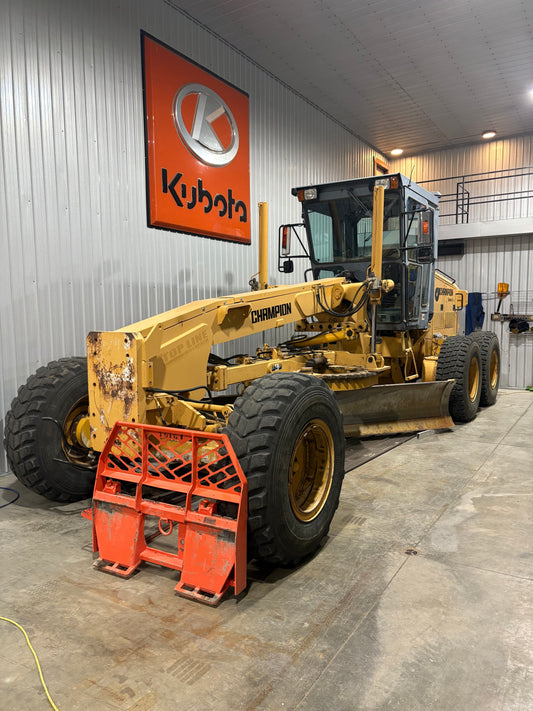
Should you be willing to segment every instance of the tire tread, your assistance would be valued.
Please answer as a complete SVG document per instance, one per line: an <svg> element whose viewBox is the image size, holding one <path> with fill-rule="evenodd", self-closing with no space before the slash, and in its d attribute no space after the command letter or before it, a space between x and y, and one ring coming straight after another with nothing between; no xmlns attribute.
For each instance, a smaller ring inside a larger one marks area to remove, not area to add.
<svg viewBox="0 0 533 711"><path fill-rule="evenodd" d="M475 418L479 398L474 408L465 393L463 381L469 351L472 350L472 340L465 336L457 335L446 338L441 347L438 357L436 373L436 380L441 381L451 379L456 381L450 395L449 405L450 413L454 421L467 422ZM480 376L481 374L481 359L479 348L476 344L480 365Z"/></svg>
<svg viewBox="0 0 533 711"><path fill-rule="evenodd" d="M48 482L42 475L34 445L37 435L37 426L44 415L43 411L49 398L66 378L78 376L82 370L86 372L87 364L85 357L60 358L40 368L30 376L25 384L19 387L17 395L12 402L10 411L6 415L4 435L4 444L9 466L20 481L27 487L51 500L59 502L72 502L80 499L80 497L61 490Z"/></svg>
<svg viewBox="0 0 533 711"><path fill-rule="evenodd" d="M282 554L276 544L275 533L267 515L268 485L266 474L269 470L272 449L276 434L282 422L282 414L290 403L309 386L309 376L296 373L281 373L262 377L253 382L245 391L245 396L237 399L226 431L248 481L248 506L251 514L248 519L248 542L251 556L273 564L291 565L299 561ZM321 380L313 378L318 385L329 392L329 388ZM339 495L334 504L334 510L338 507Z"/></svg>
<svg viewBox="0 0 533 711"><path fill-rule="evenodd" d="M478 343L481 353L482 375L480 406L487 407L495 403L499 386L499 372L498 379L495 389L491 388L490 367L490 361L493 348L497 348L499 363L499 368L501 364L499 342L497 335L491 331L474 331L469 336Z"/></svg>

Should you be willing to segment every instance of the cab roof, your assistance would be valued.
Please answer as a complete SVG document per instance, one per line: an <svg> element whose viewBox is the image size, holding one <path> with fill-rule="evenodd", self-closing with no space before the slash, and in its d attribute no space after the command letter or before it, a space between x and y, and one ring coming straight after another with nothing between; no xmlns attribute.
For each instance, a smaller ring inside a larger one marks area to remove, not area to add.
<svg viewBox="0 0 533 711"><path fill-rule="evenodd" d="M372 192L375 181L394 177L398 178L399 187L404 188L408 188L417 194L426 201L436 206L439 200L439 195L431 192L411 180L411 179L400 173L391 173L393 174L377 175L327 183L309 185L293 188L291 192L296 196L299 191L312 188L316 188L318 192L318 199L320 199L320 193L325 192L327 193L360 187L368 186L369 192Z"/></svg>

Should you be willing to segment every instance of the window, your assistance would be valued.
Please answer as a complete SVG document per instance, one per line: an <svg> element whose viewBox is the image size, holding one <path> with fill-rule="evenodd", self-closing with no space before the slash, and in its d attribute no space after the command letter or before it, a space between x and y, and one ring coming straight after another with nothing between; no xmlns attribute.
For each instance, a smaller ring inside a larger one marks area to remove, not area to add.
<svg viewBox="0 0 533 711"><path fill-rule="evenodd" d="M321 264L336 263L340 264L370 260L372 245L372 193L362 196L352 195L334 200L312 203L305 206L311 237L313 262ZM384 253L397 251L400 246L400 228L399 195L387 192L385 198L383 243Z"/></svg>

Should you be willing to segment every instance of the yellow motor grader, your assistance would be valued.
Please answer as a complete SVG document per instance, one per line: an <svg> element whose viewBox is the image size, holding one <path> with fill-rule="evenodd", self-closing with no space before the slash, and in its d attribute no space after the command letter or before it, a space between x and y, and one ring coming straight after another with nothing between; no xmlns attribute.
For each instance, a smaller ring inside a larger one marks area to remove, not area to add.
<svg viewBox="0 0 533 711"><path fill-rule="evenodd" d="M291 286L266 284L266 205L260 206L260 272L250 292L193 302L112 332L90 332L87 341L87 358L63 358L40 369L21 387L6 418L5 445L11 468L23 484L56 501L74 501L92 495L97 465L102 511L145 505L145 513L159 519L159 534L167 534L181 518L171 512L168 493L177 477L180 486L214 485L222 492L216 501L181 489L171 495L186 495L191 516L236 520L237 495L247 491L245 523L250 556L278 564L295 564L314 551L325 537L339 499L344 470L344 438L448 427L474 418L479 405L490 405L496 400L499 378L499 344L492 332L458 335L458 315L468 296L450 278L434 268L437 251L438 198L399 173L293 189L302 207L303 224L280 227L278 270L292 274L297 260L306 260L305 281ZM253 354L216 355L215 346L288 325L295 330L290 338L274 345L265 344ZM187 434L171 435L173 430L203 435L196 449L187 445ZM124 557L112 571L124 574L135 568ZM224 523L215 538L236 536ZM95 548L101 551L103 533L95 532ZM155 510L164 489L167 499Z"/></svg>

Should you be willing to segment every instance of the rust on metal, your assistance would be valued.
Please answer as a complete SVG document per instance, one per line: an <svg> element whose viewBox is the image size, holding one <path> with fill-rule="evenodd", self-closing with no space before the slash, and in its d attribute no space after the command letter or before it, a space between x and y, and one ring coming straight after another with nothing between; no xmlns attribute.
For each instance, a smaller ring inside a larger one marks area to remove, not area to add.
<svg viewBox="0 0 533 711"><path fill-rule="evenodd" d="M453 421L449 413L449 397L454 384L454 380L378 385L362 389L335 393L339 407L343 413L345 435L349 437L391 434L420 431L426 429L441 429L454 427Z"/></svg>
<svg viewBox="0 0 533 711"><path fill-rule="evenodd" d="M103 362L99 357L102 353L101 334L93 332L87 337L93 349L93 361L94 374L101 392L115 399L121 399L124 403L124 415L127 420L132 404L135 398L134 385L136 378L136 368L133 360L126 351L123 359L116 362ZM124 342L127 347L131 347L133 336L125 333Z"/></svg>
<svg viewBox="0 0 533 711"><path fill-rule="evenodd" d="M89 396L91 427L91 444L97 451L101 450L112 427L117 420L139 421L141 412L139 406L139 357L137 341L133 333L105 332L90 332L87 340Z"/></svg>

